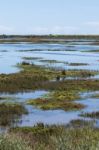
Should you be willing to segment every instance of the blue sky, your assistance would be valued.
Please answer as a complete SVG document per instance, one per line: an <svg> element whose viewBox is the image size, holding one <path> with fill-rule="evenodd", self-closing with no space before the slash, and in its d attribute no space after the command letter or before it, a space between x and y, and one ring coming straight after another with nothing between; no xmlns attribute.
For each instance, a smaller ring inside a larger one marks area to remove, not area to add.
<svg viewBox="0 0 99 150"><path fill-rule="evenodd" d="M99 34L99 0L0 0L0 34Z"/></svg>

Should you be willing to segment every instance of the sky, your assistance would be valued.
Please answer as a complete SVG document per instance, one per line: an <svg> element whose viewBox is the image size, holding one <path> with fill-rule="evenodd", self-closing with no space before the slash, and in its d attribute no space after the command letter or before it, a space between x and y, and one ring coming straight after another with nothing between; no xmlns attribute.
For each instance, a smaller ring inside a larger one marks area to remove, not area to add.
<svg viewBox="0 0 99 150"><path fill-rule="evenodd" d="M48 34L99 34L99 0L0 0L0 34L37 34L41 35Z"/></svg>

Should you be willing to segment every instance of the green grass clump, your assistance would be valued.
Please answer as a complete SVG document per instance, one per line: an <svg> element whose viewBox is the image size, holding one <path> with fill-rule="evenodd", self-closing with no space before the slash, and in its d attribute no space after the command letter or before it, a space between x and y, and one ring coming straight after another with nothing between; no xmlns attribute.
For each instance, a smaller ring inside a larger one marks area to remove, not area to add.
<svg viewBox="0 0 99 150"><path fill-rule="evenodd" d="M95 94L90 97L93 98L99 99L99 94Z"/></svg>
<svg viewBox="0 0 99 150"><path fill-rule="evenodd" d="M69 63L70 66L82 66L89 65L87 63Z"/></svg>
<svg viewBox="0 0 99 150"><path fill-rule="evenodd" d="M55 92L54 92L50 94L46 97L36 99L30 100L28 100L27 104L36 106L37 107L44 110L48 110L61 109L66 110L64 111L71 110L76 110L84 108L84 105L73 102L73 100L76 100L80 98L80 96L78 95L79 94L72 91L69 92L65 91L57 91Z"/></svg>
<svg viewBox="0 0 99 150"><path fill-rule="evenodd" d="M94 123L94 121L90 121L82 119L78 119L76 120L71 120L69 124L67 126L75 128L78 128L89 127L89 126L92 127Z"/></svg>
<svg viewBox="0 0 99 150"><path fill-rule="evenodd" d="M67 81L56 82L52 83L54 82L45 83L44 85L44 89L52 91L54 91L54 92L50 94L47 98L39 98L34 100L34 99L29 100L27 103L31 105L33 105L41 109L45 110L52 109L52 110L55 109L71 110L75 110L80 109L85 107L81 104L80 104L73 102L74 100L81 99L80 95L79 97L79 92L94 91L99 89L99 81L97 80L65 80Z"/></svg>
<svg viewBox="0 0 99 150"><path fill-rule="evenodd" d="M66 75L72 77L78 77L85 78L93 76L97 74L98 74L98 72L86 70L67 70Z"/></svg>
<svg viewBox="0 0 99 150"><path fill-rule="evenodd" d="M20 127L12 128L11 127L10 132L18 133L19 132L23 133L22 132L26 134L33 133L31 134L37 135L41 135L39 134L43 135L41 134L45 135L44 134L46 135L47 133L52 134L57 132L55 131L59 129L55 127L57 126L52 125L54 126L45 125L42 123L37 123L39 124L32 126L34 127Z"/></svg>
<svg viewBox="0 0 99 150"><path fill-rule="evenodd" d="M8 99L9 101L15 99L15 97L6 96L8 97L3 96L1 97L0 98L1 102L3 100L7 101Z"/></svg>
<svg viewBox="0 0 99 150"><path fill-rule="evenodd" d="M60 84L59 85L61 84L56 80L56 82L50 82L50 80L57 79L63 78L63 79L67 77L85 77L83 78L94 76L96 74L98 74L98 72L79 70L80 71L74 70L69 71L61 70L57 70L49 68L45 68L31 64L27 62L23 62L20 64L18 64L18 66L21 70L21 71L17 73L7 74L0 74L0 92L16 92L26 90L30 90L43 89L48 88L52 83L54 88L56 84ZM65 81L61 82L63 85L68 81L70 85L71 83L72 82L80 82L75 80L71 81L70 80L66 80L66 82ZM94 81L89 81L92 82L96 82ZM47 89L50 90L50 89L51 88ZM99 80L97 83L98 84ZM88 82L87 80L86 82Z"/></svg>
<svg viewBox="0 0 99 150"><path fill-rule="evenodd" d="M99 140L98 142L99 135L99 131L97 132L98 131L91 128L83 128L81 129L72 129L66 130L60 135L62 136L53 136L52 139L55 145L55 148L61 150L59 149L63 149L66 150L64 149L77 150L94 150L99 149Z"/></svg>
<svg viewBox="0 0 99 150"><path fill-rule="evenodd" d="M92 118L96 118L99 119L99 111L95 112L87 113L84 113L80 114L80 116Z"/></svg>
<svg viewBox="0 0 99 150"><path fill-rule="evenodd" d="M88 50L86 51L82 51L85 52L90 52L95 53L99 53L99 50Z"/></svg>
<svg viewBox="0 0 99 150"><path fill-rule="evenodd" d="M17 136L13 134L6 134L4 135L0 135L0 150L32 150L32 147L31 149L29 145L28 142L25 141L21 136Z"/></svg>
<svg viewBox="0 0 99 150"><path fill-rule="evenodd" d="M96 91L99 90L99 80L92 80L88 79L90 80L80 79L82 80L68 80L57 82L59 81L52 83L54 82L45 83L44 86L42 85L43 88L47 90L50 90L63 91L63 90L69 92L71 91L78 92L92 91Z"/></svg>
<svg viewBox="0 0 99 150"><path fill-rule="evenodd" d="M30 145L33 149L40 150L76 150L98 150L99 148L99 130L97 129L92 128L91 126L87 126L80 128L71 128L63 126L58 126L52 125L54 126L42 125L43 124L32 127L27 127L11 129L13 130L10 132L19 133L20 133L22 137L24 137L25 140L26 138L28 142L29 140Z"/></svg>
<svg viewBox="0 0 99 150"><path fill-rule="evenodd" d="M61 102L63 101L59 101L55 100L54 102L54 99L52 99L49 101L41 99L38 99L34 100L30 100L29 99L28 104L33 105L41 109L45 110L49 110L62 109L66 111L71 110L76 110L84 108L84 105L72 102L67 102L65 101Z"/></svg>
<svg viewBox="0 0 99 150"><path fill-rule="evenodd" d="M23 60L41 60L43 58L41 57L22 57Z"/></svg>
<svg viewBox="0 0 99 150"><path fill-rule="evenodd" d="M3 103L1 103L0 106L0 125L3 126L8 126L13 125L13 123L17 122L19 118L20 118L22 114L27 114L28 112L27 111L22 105L18 104Z"/></svg>
<svg viewBox="0 0 99 150"><path fill-rule="evenodd" d="M31 75L33 73L35 73L36 76L38 72L39 73L46 76L48 79L52 79L58 77L56 76L65 77L90 77L95 75L99 73L97 71L83 70L59 70L52 68L47 67L49 68L42 67L44 66L35 65L31 63L24 61L23 62L18 64L17 67L18 67L26 72L28 71L30 73L31 71ZM50 62L54 62L52 61L57 62L54 60L42 60L40 61L46 62L46 61Z"/></svg>
<svg viewBox="0 0 99 150"><path fill-rule="evenodd" d="M55 64L60 63L67 64L69 63L64 61L52 60L43 59L39 61L41 62L51 64Z"/></svg>

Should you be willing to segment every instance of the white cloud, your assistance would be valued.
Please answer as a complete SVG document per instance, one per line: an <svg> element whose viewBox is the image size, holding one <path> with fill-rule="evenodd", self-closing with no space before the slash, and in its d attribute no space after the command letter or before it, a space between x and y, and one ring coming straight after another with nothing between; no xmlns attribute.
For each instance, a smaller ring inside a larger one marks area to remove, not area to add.
<svg viewBox="0 0 99 150"><path fill-rule="evenodd" d="M53 27L36 27L29 29L30 31L30 33L37 34L72 34L76 32L78 28L77 27L67 26L55 26Z"/></svg>
<svg viewBox="0 0 99 150"><path fill-rule="evenodd" d="M83 24L86 25L90 27L99 27L99 21L90 21Z"/></svg>
<svg viewBox="0 0 99 150"><path fill-rule="evenodd" d="M0 25L0 34L9 34L13 33L14 29L11 27Z"/></svg>
<svg viewBox="0 0 99 150"><path fill-rule="evenodd" d="M24 27L22 28L21 26L20 28L18 27L19 28L15 27L16 28L6 26L0 25L0 34L34 34L38 35L51 34L99 34L99 21L88 21L90 22L81 23L76 26L59 26L43 27L45 26L38 27L40 26L36 27L36 26L31 28L30 26L30 28L26 27L28 28Z"/></svg>
<svg viewBox="0 0 99 150"><path fill-rule="evenodd" d="M36 27L28 28L21 30L17 28L16 29L11 27L0 25L0 34L35 34L39 35L50 34L75 34L78 29L77 27L69 26L60 26L46 27Z"/></svg>

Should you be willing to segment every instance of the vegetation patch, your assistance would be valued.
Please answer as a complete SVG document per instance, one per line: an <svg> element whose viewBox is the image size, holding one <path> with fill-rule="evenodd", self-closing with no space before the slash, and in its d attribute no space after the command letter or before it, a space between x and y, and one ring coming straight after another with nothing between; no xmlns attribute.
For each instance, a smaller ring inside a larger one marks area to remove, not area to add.
<svg viewBox="0 0 99 150"><path fill-rule="evenodd" d="M41 60L43 58L41 57L24 57L21 59L28 60Z"/></svg>
<svg viewBox="0 0 99 150"><path fill-rule="evenodd" d="M72 120L68 125L69 127L78 128L82 127L82 128L86 126L89 127L89 126L92 127L94 123L93 121L87 121L83 119L78 119L76 120Z"/></svg>
<svg viewBox="0 0 99 150"><path fill-rule="evenodd" d="M22 105L18 104L5 103L1 103L0 106L0 125L3 126L13 125L13 122L14 124L17 120L18 122L18 120L21 116L23 114L27 114L28 112L27 111Z"/></svg>
<svg viewBox="0 0 99 150"><path fill-rule="evenodd" d="M80 128L70 128L60 125L62 126L57 126L53 125L51 126L40 124L39 125L32 127L28 127L18 128L12 129L13 134L20 133L23 138L24 136L24 139L28 139L26 140L30 142L29 146L30 145L33 149L40 150L53 150L57 149L68 150L66 149L75 150L94 150L99 149L99 130L97 129L93 129L92 127L88 126L87 126Z"/></svg>
<svg viewBox="0 0 99 150"><path fill-rule="evenodd" d="M90 97L93 98L99 99L99 94L95 94Z"/></svg>
<svg viewBox="0 0 99 150"><path fill-rule="evenodd" d="M85 51L82 52L92 52L99 53L99 50L87 50Z"/></svg>
<svg viewBox="0 0 99 150"><path fill-rule="evenodd" d="M89 64L86 63L69 63L70 66L85 66Z"/></svg>
<svg viewBox="0 0 99 150"><path fill-rule="evenodd" d="M49 68L45 68L41 66L35 65L24 61L16 66L21 69L21 71L17 73L7 74L0 74L0 92L16 92L25 90L29 90L44 89L46 90L46 88L50 89L52 88L47 88L52 84L53 84L53 88L54 87L59 84L60 86L60 83L64 85L67 83L65 82L69 82L70 85L72 81L68 80L61 82L58 81L62 78L64 78L63 79L67 77L82 77L84 78L93 76L97 74L98 74L98 72L82 70L67 70L69 71L62 70L58 70ZM49 81L51 80L55 80L56 78L56 81L54 82ZM75 82L80 82L78 81L74 81L73 79L72 83ZM90 81L91 82L96 82L94 81ZM86 82L90 82L88 81L86 81ZM97 83L98 85L98 82Z"/></svg>
<svg viewBox="0 0 99 150"><path fill-rule="evenodd" d="M1 97L0 98L1 102L3 100L12 100L16 98L14 97L6 96L8 97L3 96Z"/></svg>
<svg viewBox="0 0 99 150"><path fill-rule="evenodd" d="M2 135L1 133L0 138L0 150L32 150L32 148L31 148L26 140L23 140L25 139L20 136L21 135L10 134L6 134Z"/></svg>
<svg viewBox="0 0 99 150"><path fill-rule="evenodd" d="M49 63L51 64L58 63L68 64L68 62L63 61L51 60L47 60L43 59L41 60L40 61L40 62Z"/></svg>
<svg viewBox="0 0 99 150"><path fill-rule="evenodd" d="M87 113L83 113L79 115L85 117L95 118L99 119L99 112L98 111L97 112Z"/></svg>
<svg viewBox="0 0 99 150"><path fill-rule="evenodd" d="M43 74L48 77L48 79L56 78L57 76L64 77L89 77L99 74L99 72L95 71L85 70L60 70L52 68L48 68L50 67L46 68L42 66L32 64L34 63L28 63L30 62L23 61L23 62L18 64L17 67L18 67L23 70L24 70L24 72L28 71L29 72L30 70L31 74L34 73L38 73ZM54 61L55 63L55 60L40 60L45 62L47 61L52 62Z"/></svg>
<svg viewBox="0 0 99 150"><path fill-rule="evenodd" d="M40 51L44 51L41 49L28 49L26 50L16 50L19 52L34 52L37 51L35 52Z"/></svg>
<svg viewBox="0 0 99 150"><path fill-rule="evenodd" d="M71 110L76 110L84 108L85 107L81 104L74 103L74 102L60 101L55 100L55 101L52 99L49 101L46 100L46 101L42 99L37 99L34 101L35 100L30 100L28 103L28 104L37 106L39 108L45 110L51 110L62 109L66 111Z"/></svg>
<svg viewBox="0 0 99 150"><path fill-rule="evenodd" d="M66 111L71 110L76 110L84 108L84 105L73 102L73 100L76 100L80 98L79 94L72 91L68 92L70 91L66 92L68 91L56 91L58 92L54 92L53 94L51 93L46 99L46 97L30 100L26 103L32 105L33 105L41 109L46 110L62 109Z"/></svg>
<svg viewBox="0 0 99 150"><path fill-rule="evenodd" d="M0 41L1 45L3 43L11 43L26 42L30 43L28 42L33 43L66 43L64 44L74 42L78 43L76 42L82 42L82 44L86 42L91 42L92 45L99 45L99 36L97 35L54 35L50 34L52 35L45 35L47 36L43 35L45 36L41 35L42 36L35 35L31 36L33 35L10 35L12 36L6 35L1 35L0 38L1 40Z"/></svg>

